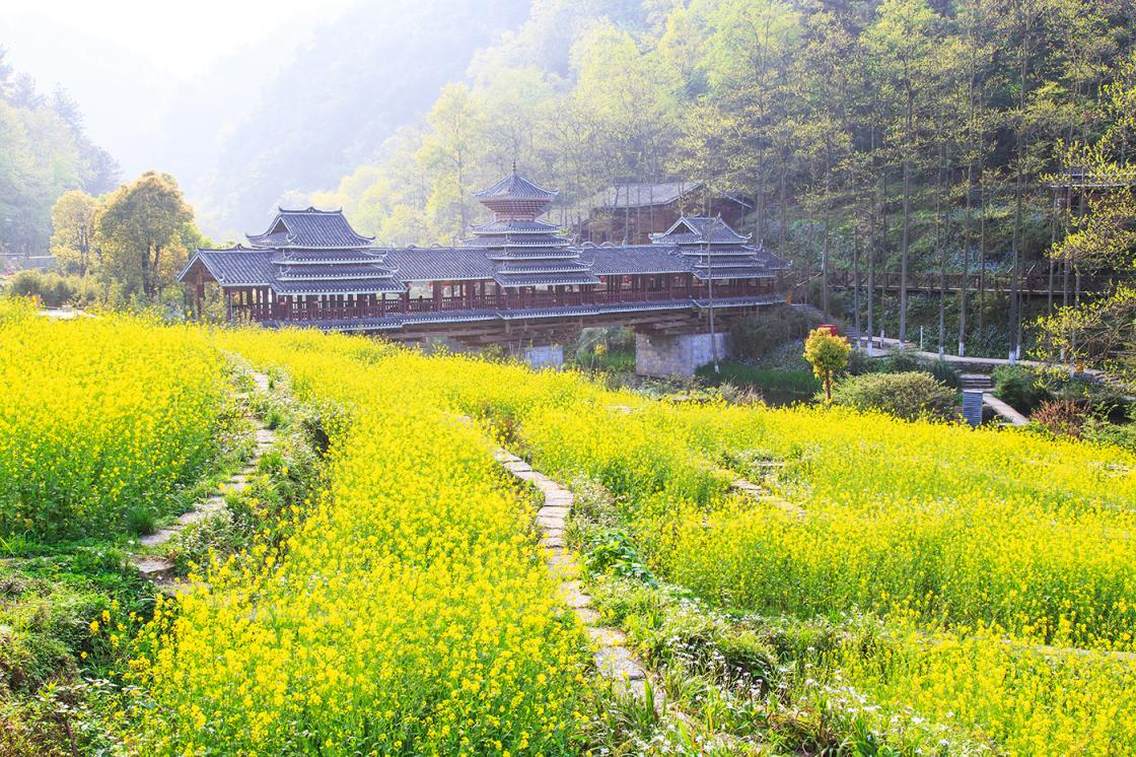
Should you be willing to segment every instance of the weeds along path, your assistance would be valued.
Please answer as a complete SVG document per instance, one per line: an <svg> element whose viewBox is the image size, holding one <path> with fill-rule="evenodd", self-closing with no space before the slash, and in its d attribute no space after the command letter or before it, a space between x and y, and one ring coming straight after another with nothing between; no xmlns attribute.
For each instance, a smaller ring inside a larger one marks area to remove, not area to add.
<svg viewBox="0 0 1136 757"><path fill-rule="evenodd" d="M219 490L195 504L194 508L177 517L173 523L141 537L140 541L143 551L132 556L132 560L142 577L151 580L160 590L168 592L177 591L180 584L175 578L175 562L168 557L156 552L188 527L201 522L223 511L226 506L226 493L243 491L248 485L250 477L254 474L263 455L277 443L276 431L267 426L263 418L252 410L254 396L267 397L270 390L270 381L266 374L254 371L249 374L254 388L238 395L247 411L246 416L255 429L255 445L244 466L219 486Z"/></svg>
<svg viewBox="0 0 1136 757"><path fill-rule="evenodd" d="M374 342L309 333L219 332L216 339L263 370L277 368L287 373L295 399L313 409L328 437L320 490L286 539L278 544L254 543L238 560L215 567L207 577L209 585L180 594L141 635L131 680L140 694L128 714L131 737L141 753L217 752L354 754L359 753L577 753L580 749L590 682L587 638L572 613L556 598L556 587L543 564L534 560L531 515L523 499L503 479L483 431L459 424L422 376L409 369L400 352Z"/></svg>
<svg viewBox="0 0 1136 757"><path fill-rule="evenodd" d="M557 582L561 598L574 612L586 629L597 649L594 659L598 672L617 686L626 689L642 700L656 689L647 686L647 677L643 666L627 648L625 635L618 629L601 625L599 613L592 608L592 598L583 590L580 580L581 568L565 545L564 530L574 499L571 492L515 455L502 448L496 451L495 457L508 472L520 480L532 484L540 493L543 503L537 513L537 524L542 536L540 543L550 573ZM661 704L657 698L651 693L655 705Z"/></svg>

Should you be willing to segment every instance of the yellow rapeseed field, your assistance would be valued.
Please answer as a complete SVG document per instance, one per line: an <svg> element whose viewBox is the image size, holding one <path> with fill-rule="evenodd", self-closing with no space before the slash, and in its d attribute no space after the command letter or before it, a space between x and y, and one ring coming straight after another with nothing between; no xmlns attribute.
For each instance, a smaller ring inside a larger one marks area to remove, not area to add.
<svg viewBox="0 0 1136 757"><path fill-rule="evenodd" d="M134 642L130 704L121 715L127 747L137 753L569 753L581 747L582 699L588 690L587 641L560 601L535 548L531 503L515 494L492 459L491 431L547 473L567 482L586 475L614 492L625 528L657 576L726 611L800 621L870 616L885 629L870 641L851 634L810 664L819 692L852 689L881 724L926 720L1012 754L1106 754L1136 751L1136 550L1133 546L1136 458L1120 449L834 410L674 404L604 387L576 374L543 372L456 356L429 356L367 340L299 332L199 331L108 319L74 324L12 323L27 316L9 308L0 317L5 346L0 382L15 389L21 413L0 416L0 482L28 479L45 492L98 483L91 498L40 498L63 510L38 513L26 496L6 499L5 526L50 529L62 512L80 522L113 522L124 492L178 480L190 451L207 444L210 413L224 388L216 355L232 350L259 366L282 368L298 397L317 410L330 439L323 493L297 512L285 543L258 543L247 555L205 568L195 589L162 604ZM738 474L762 483L770 497L759 501L729 489ZM68 443L84 432L84 455L73 457Z"/></svg>
<svg viewBox="0 0 1136 757"><path fill-rule="evenodd" d="M280 550L257 545L253 567L217 566L206 575L211 585L182 596L145 630L131 677L148 692L138 705L131 744L141 753L500 754L572 753L579 728L577 706L585 689L586 643L573 615L562 606L534 546L531 506L508 490L484 433L455 419L418 380L422 360L353 339L289 333L276 335L244 333L222 335L224 342L260 365L284 366L292 378L296 395L319 406L332 429L328 488Z"/></svg>
<svg viewBox="0 0 1136 757"><path fill-rule="evenodd" d="M659 573L724 609L804 618L867 611L886 619L893 630L874 650L849 644L827 663L832 684L853 684L890 712L933 719L1017 754L1116 753L1136 749L1136 658L1132 633L1136 625L1135 458L1119 449L1048 440L1036 435L903 421L826 409L675 405L603 389L579 377L450 358L421 360L416 372L464 411L491 419L542 469L565 480L584 473L623 497L633 533ZM766 484L776 501L760 502L728 492L728 482L739 472L757 480L771 469L778 472Z"/></svg>
<svg viewBox="0 0 1136 757"><path fill-rule="evenodd" d="M226 382L221 357L202 332L191 327L163 327L130 318L106 317L60 322L37 317L29 304L5 299L0 306L0 535L20 534L46 539L115 535L126 530L132 517L159 515L177 487L193 482L216 451L215 423L222 404Z"/></svg>

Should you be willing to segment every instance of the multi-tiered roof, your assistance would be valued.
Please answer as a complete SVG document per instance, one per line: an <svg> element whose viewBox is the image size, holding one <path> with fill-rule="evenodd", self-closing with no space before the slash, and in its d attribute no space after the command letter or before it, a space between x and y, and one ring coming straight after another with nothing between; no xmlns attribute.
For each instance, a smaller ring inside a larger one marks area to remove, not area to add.
<svg viewBox="0 0 1136 757"><path fill-rule="evenodd" d="M547 211L557 193L540 187L515 172L475 195L494 215L493 221L472 228L473 238L466 243L471 247L483 248L494 265L493 280L502 287L578 285L594 285L600 282L581 260L579 251L569 245L568 240L560 235L557 226L536 220Z"/></svg>
<svg viewBox="0 0 1136 757"><path fill-rule="evenodd" d="M372 238L356 233L340 211L280 210L264 233L247 235L251 247L196 251L178 278L201 287L206 280L245 296L259 291L257 306L278 306L283 296L285 310L298 303L321 305L347 302L353 305L376 306L371 295L402 294L399 316L386 310L386 297L376 307L392 323L409 319L450 317L420 308L408 309L412 290L420 300L424 285L431 286L436 301L446 286L493 283L522 296L469 307L498 308L510 318L520 311L530 314L535 296L575 295L590 312L702 307L700 284L712 280L742 292L731 296L745 304L762 304L777 296L766 285L789 265L714 217L684 217L647 245L572 246L556 226L540 220L557 195L514 173L476 195L493 214L492 220L472 228L472 239L460 247L378 249ZM602 283L610 292L627 290L633 301L594 302L589 289ZM647 278L652 277L650 298L637 299ZM480 285L479 299L498 295ZM580 288L580 292L547 291L562 287ZM451 300L444 310L460 311ZM470 318L458 312L452 318Z"/></svg>
<svg viewBox="0 0 1136 757"><path fill-rule="evenodd" d="M652 243L673 246L677 253L688 260L695 277L702 281L756 278L768 277L788 268L786 261L749 244L750 236L738 234L719 218L680 217L666 232L652 236Z"/></svg>
<svg viewBox="0 0 1136 757"><path fill-rule="evenodd" d="M273 288L278 296L301 295L380 294L386 292L402 292L404 287L401 281L394 278L394 270L384 265L384 252L372 247L373 239L356 233L340 211L323 211L310 207L305 210L278 210L278 214L265 233L247 236L254 249L270 250L274 253L269 260L275 271Z"/></svg>

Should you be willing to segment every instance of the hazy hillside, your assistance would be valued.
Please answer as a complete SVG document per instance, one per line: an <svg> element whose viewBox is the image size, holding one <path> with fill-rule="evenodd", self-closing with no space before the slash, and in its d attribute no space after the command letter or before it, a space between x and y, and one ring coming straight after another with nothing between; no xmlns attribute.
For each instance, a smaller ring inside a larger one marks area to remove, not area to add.
<svg viewBox="0 0 1136 757"><path fill-rule="evenodd" d="M418 120L446 82L462 76L475 50L491 42L502 30L519 23L528 11L528 0L493 0L489 3L466 0L393 0L378 7L368 4L352 10L325 26L295 31L310 36L310 41L280 67L266 84L232 96L224 113L209 112L199 119L179 107L176 128L198 132L194 140L202 155L212 153L212 160L185 168L184 182L206 230L220 236L245 231L267 215L280 196L290 192L305 192L331 185L361 162L374 158L381 143L401 125ZM204 134L220 135L214 151L201 140ZM256 52L271 59L271 48Z"/></svg>
<svg viewBox="0 0 1136 757"><path fill-rule="evenodd" d="M57 197L65 191L80 188L93 193L105 192L113 186L118 170L112 156L88 139L79 107L63 92L43 93L26 73L17 70L7 62L4 48L0 46L0 255L42 255L46 253L51 230L51 209Z"/></svg>

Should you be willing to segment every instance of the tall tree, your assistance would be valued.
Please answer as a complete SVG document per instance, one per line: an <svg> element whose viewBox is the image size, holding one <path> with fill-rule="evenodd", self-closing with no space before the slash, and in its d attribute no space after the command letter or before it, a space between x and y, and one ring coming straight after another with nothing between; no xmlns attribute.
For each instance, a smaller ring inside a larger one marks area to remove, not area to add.
<svg viewBox="0 0 1136 757"><path fill-rule="evenodd" d="M908 280L910 256L913 183L913 173L919 147L919 126L927 105L925 101L933 46L933 27L937 17L924 0L885 0L879 7L875 21L865 34L866 44L876 57L885 91L891 100L898 101L898 115L889 132L898 149L902 173L902 218L900 254L899 340L905 341L907 336Z"/></svg>
<svg viewBox="0 0 1136 757"><path fill-rule="evenodd" d="M481 112L468 87L460 83L445 86L427 118L430 131L419 152L420 160L426 167L439 172L439 181L432 187L430 202L432 214L439 222L439 228L452 240L463 234L469 225L468 204L468 173L473 154L477 146L476 140L481 128ZM449 205L458 209L457 228L446 224L443 209Z"/></svg>
<svg viewBox="0 0 1136 757"><path fill-rule="evenodd" d="M52 223L51 252L67 270L86 276L97 261L92 260L92 254L94 250L95 222L100 203L95 198L80 190L71 190L61 195L52 208Z"/></svg>
<svg viewBox="0 0 1136 757"><path fill-rule="evenodd" d="M103 255L102 276L121 283L126 293L139 292L150 301L156 300L175 274L177 266L186 258L187 246L199 235L193 225L193 215L174 179L166 174L147 172L132 184L123 186L107 197L105 206L98 215L96 224L98 241Z"/></svg>

